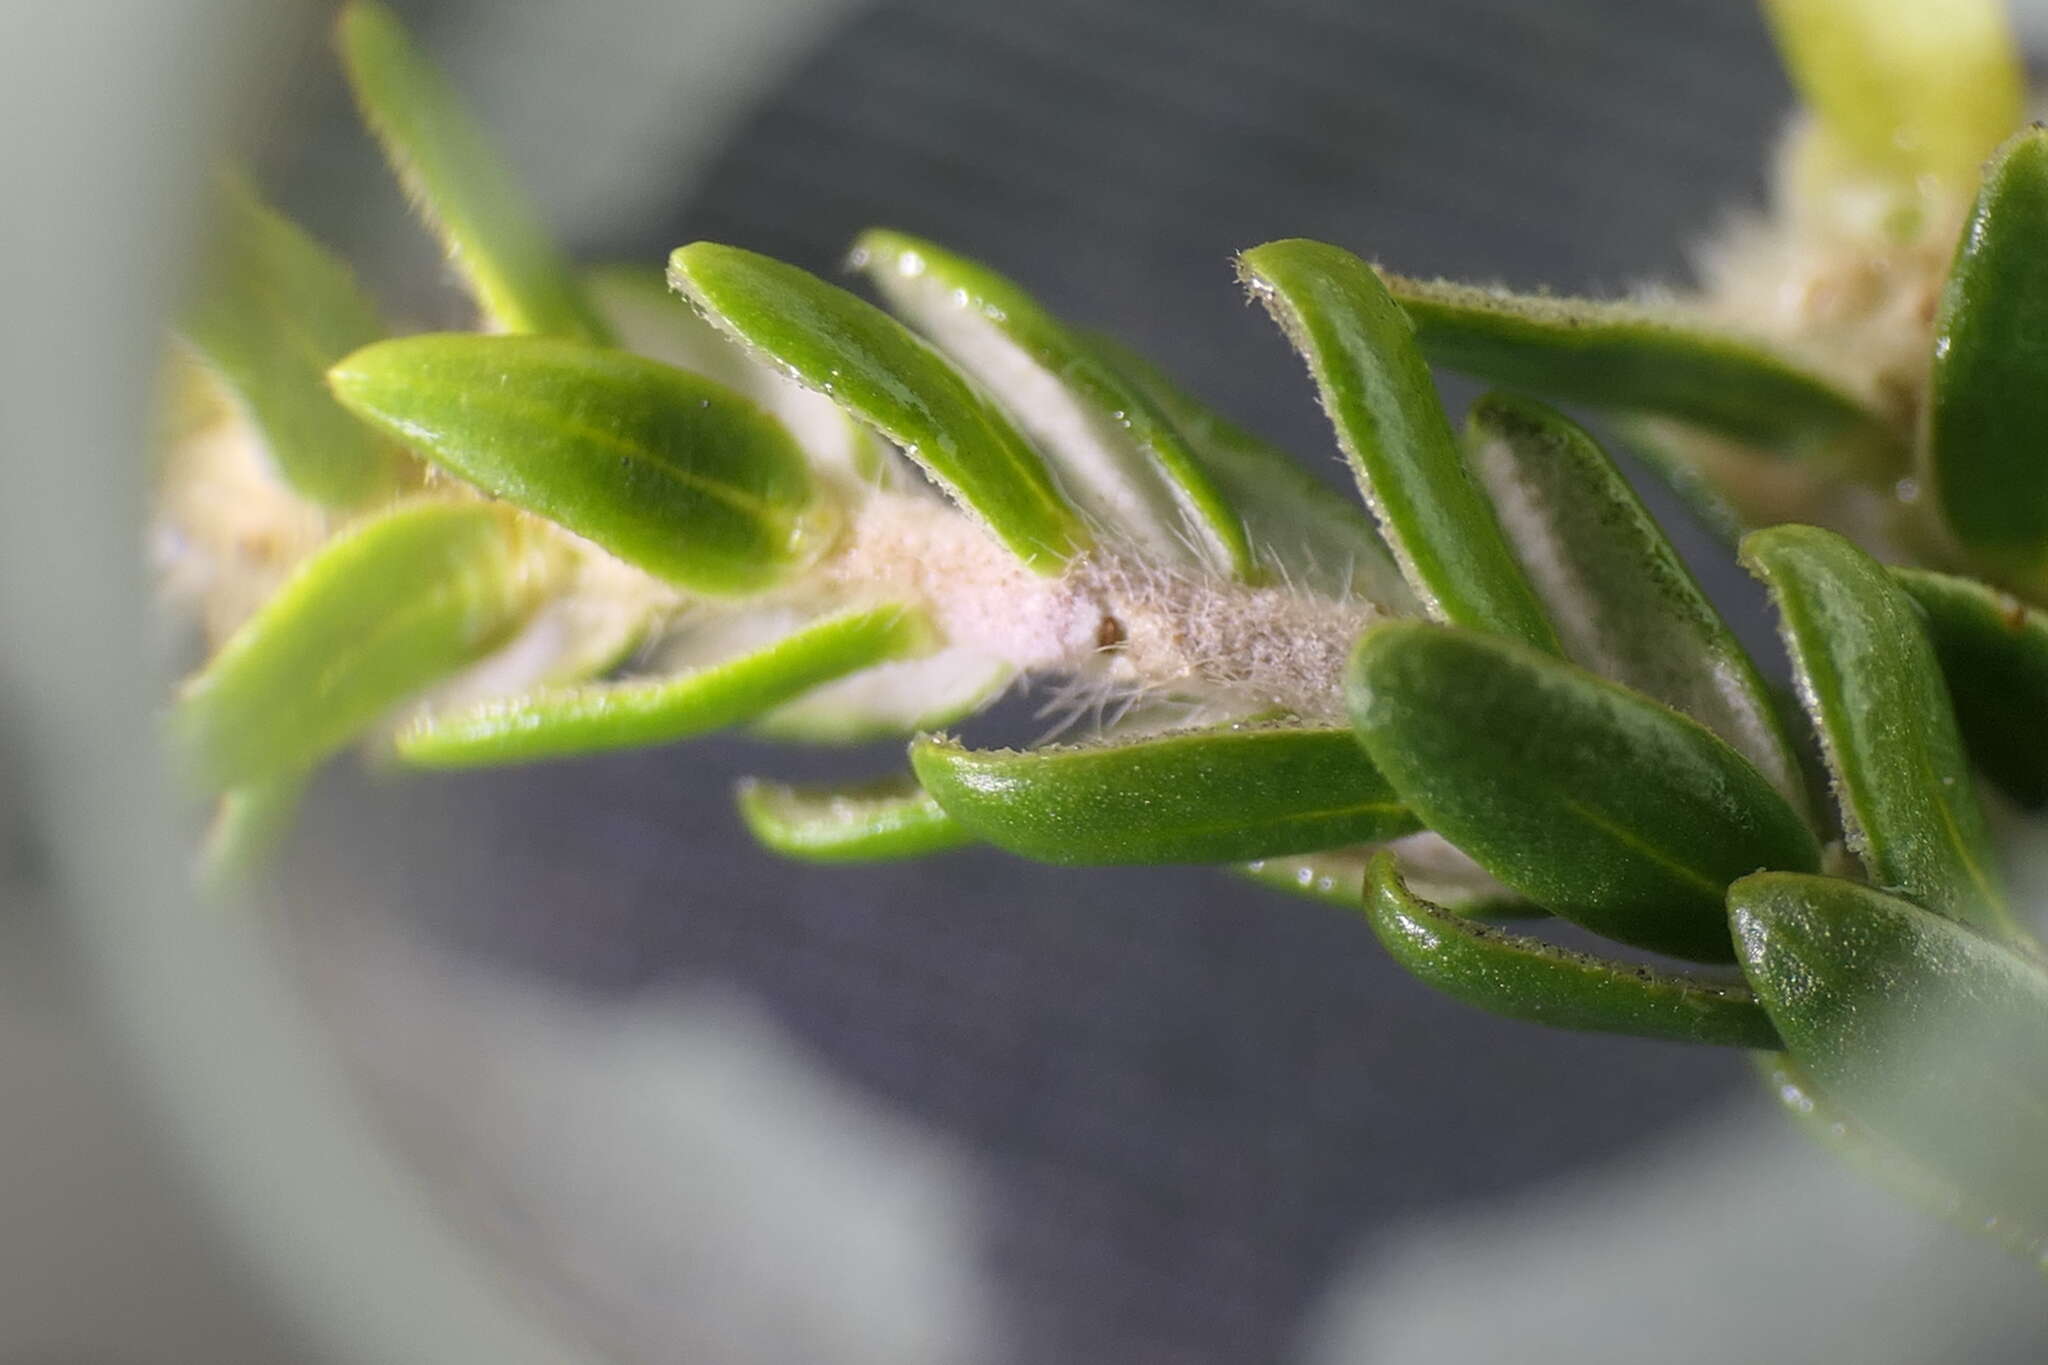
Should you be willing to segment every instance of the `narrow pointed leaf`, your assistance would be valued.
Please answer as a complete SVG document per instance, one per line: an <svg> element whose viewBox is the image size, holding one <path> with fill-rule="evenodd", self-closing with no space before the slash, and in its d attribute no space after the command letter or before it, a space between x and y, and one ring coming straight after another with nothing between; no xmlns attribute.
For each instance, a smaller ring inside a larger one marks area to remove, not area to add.
<svg viewBox="0 0 2048 1365"><path fill-rule="evenodd" d="M1240 257L1240 274L1306 359L1335 432L1389 545L1415 593L1436 620L1493 632L1546 650L1558 648L1551 626L1502 536L1492 508L1463 461L1406 317L1367 264L1337 246L1290 239L1257 247Z"/></svg>
<svg viewBox="0 0 2048 1365"><path fill-rule="evenodd" d="M1992 0L1767 0L1763 7L1793 82L1832 138L1863 164L1907 181L1926 173L1967 185L1982 160L2023 117L2024 77L2005 4Z"/></svg>
<svg viewBox="0 0 2048 1365"><path fill-rule="evenodd" d="M899 465L878 436L845 414L834 400L797 382L715 329L670 289L660 267L614 266L587 272L584 281L596 305L624 348L712 381L755 403L787 427L815 471L858 486L895 486Z"/></svg>
<svg viewBox="0 0 2048 1365"><path fill-rule="evenodd" d="M293 829L310 773L293 772L251 783L223 793L200 853L200 879L210 895L231 898L260 879Z"/></svg>
<svg viewBox="0 0 2048 1365"><path fill-rule="evenodd" d="M1784 526L1753 534L1743 542L1743 562L1766 583L1778 607L1801 698L1821 739L1848 841L1874 881L1942 913L2002 932L2011 924L1996 870L1993 849L1936 656L1912 598L1872 559L1841 536L1812 527Z"/></svg>
<svg viewBox="0 0 2048 1365"><path fill-rule="evenodd" d="M1503 531L1554 622L1568 658L1594 672L1672 707L1705 725L1758 768L1797 810L1806 808L1798 761L1779 724L1772 700L1753 664L1614 463L1583 430L1539 402L1496 393L1474 406L1467 428L1467 455L1499 514Z"/></svg>
<svg viewBox="0 0 2048 1365"><path fill-rule="evenodd" d="M270 210L238 179L225 183L203 276L181 322L181 333L232 393L255 426L277 471L296 494L327 507L352 508L391 492L397 481L396 451L338 405L325 386L325 370L340 357L383 336L381 321L346 265L292 223Z"/></svg>
<svg viewBox="0 0 2048 1365"><path fill-rule="evenodd" d="M396 751L403 761L421 767L462 768L524 762L671 743L744 722L813 688L887 659L914 655L931 647L930 628L920 614L899 606L845 611L810 624L765 647L674 677L550 689L420 718L397 736Z"/></svg>
<svg viewBox="0 0 2048 1365"><path fill-rule="evenodd" d="M933 350L878 308L794 266L736 248L703 242L680 248L670 257L669 281L719 329L775 362L794 379L835 399L843 409L893 441L1025 563L1041 573L1055 573L1091 542L1082 517L1060 492L1043 460L1000 410Z"/></svg>
<svg viewBox="0 0 2048 1365"><path fill-rule="evenodd" d="M950 647L926 657L884 663L819 688L761 716L751 727L754 733L775 740L814 744L853 744L943 729L962 721L994 700L1009 683L1015 671L1009 664L969 647Z"/></svg>
<svg viewBox="0 0 2048 1365"><path fill-rule="evenodd" d="M1752 446L1794 456L1837 453L1856 469L1879 474L1902 466L1907 452L1882 418L1833 384L1746 340L1718 333L1673 311L1408 279L1388 274L1384 282L1414 324L1416 342L1431 360L1488 381L1541 394L1544 398L1634 414L1675 418Z"/></svg>
<svg viewBox="0 0 2048 1365"><path fill-rule="evenodd" d="M1242 580L1256 570L1243 525L1221 489L1172 424L1141 391L1015 283L978 263L906 234L874 228L857 239L852 258L894 310L999 400L1054 467L1061 484L1096 524L1114 527L1159 560L1200 566Z"/></svg>
<svg viewBox="0 0 2048 1365"><path fill-rule="evenodd" d="M185 766L202 785L222 791L303 771L351 741L416 692L474 662L509 638L533 609L559 551L508 507L472 502L423 501L405 504L343 532L297 570L281 591L243 625L203 671L184 688L170 720L172 738Z"/></svg>
<svg viewBox="0 0 2048 1365"><path fill-rule="evenodd" d="M1867 887L1829 878L1766 873L1731 887L1729 906L1744 971L1795 1061L1848 1113L1995 1212L2048 1232L2048 1048L2048 976L2040 962L1950 919Z"/></svg>
<svg viewBox="0 0 2048 1365"><path fill-rule="evenodd" d="M1418 827L1345 730L1327 729L1246 729L1185 733L1094 747L972 751L944 738L922 738L911 746L912 765L925 788L970 834L1037 861L1065 864L1138 864L1234 861L1317 850L1393 837Z"/></svg>
<svg viewBox="0 0 2048 1365"><path fill-rule="evenodd" d="M1925 470L1947 523L1960 543L2029 588L2048 588L2048 327L2048 255L2040 247L2048 237L2048 130L2035 125L2006 143L1988 169L1942 296L1936 323L1929 416L1924 447Z"/></svg>
<svg viewBox="0 0 2048 1365"><path fill-rule="evenodd" d="M1722 896L1730 881L1761 868L1812 869L1819 851L1805 823L1756 769L1705 728L1660 704L1521 645L1477 632L1399 621L1368 630L1354 655L1347 686L1352 717L1366 750L1416 816L1509 886L1563 917L1619 941L1691 959L1726 960L1731 954Z"/></svg>
<svg viewBox="0 0 2048 1365"><path fill-rule="evenodd" d="M1361 907L1367 865L1381 851L1394 856L1401 880L1414 891L1450 913L1486 921L1547 918L1549 912L1511 891L1436 834L1420 830L1381 844L1256 860L1237 869L1250 880L1269 887L1352 910Z"/></svg>
<svg viewBox="0 0 2048 1365"><path fill-rule="evenodd" d="M1092 346L1171 421L1208 470L1242 520L1247 538L1267 577L1302 584L1335 596L1360 596L1398 613L1419 612L1419 606L1362 504L1322 483L1293 457L1225 419L1183 391L1159 369L1121 345L1100 336L1092 336Z"/></svg>
<svg viewBox="0 0 2048 1365"><path fill-rule="evenodd" d="M2012 798L2031 808L2048 802L2048 614L1975 581L1923 571L1893 568L1891 574L1919 604L1954 707L1960 732L1973 762Z"/></svg>
<svg viewBox="0 0 2048 1365"><path fill-rule="evenodd" d="M350 410L471 483L574 531L649 572L698 593L744 594L768 587L823 550L831 527L830 508L817 500L802 453L781 426L751 403L706 380L626 352L551 338L438 334L381 342L345 358L329 375L333 390Z"/></svg>
<svg viewBox="0 0 2048 1365"><path fill-rule="evenodd" d="M553 334L596 342L609 340L607 330L583 294L575 274L557 250L534 209L449 82L416 47L396 17L383 5L356 0L344 10L336 31L341 57L362 115L379 140L391 166L436 231L486 316L505 331Z"/></svg>
<svg viewBox="0 0 2048 1365"><path fill-rule="evenodd" d="M1610 961L1472 922L1412 894L1401 880L1394 856L1381 852L1368 865L1365 894L1366 914L1378 938L1398 963L1419 980L1462 1001L1492 1012L1561 1028L1750 1048L1775 1048L1779 1042L1770 1021L1745 985L1709 981L1651 967Z"/></svg>
<svg viewBox="0 0 2048 1365"><path fill-rule="evenodd" d="M799 860L830 863L873 862L916 858L969 844L974 840L908 776L858 786L798 787L757 779L742 780L737 791L738 806L751 833L768 849Z"/></svg>

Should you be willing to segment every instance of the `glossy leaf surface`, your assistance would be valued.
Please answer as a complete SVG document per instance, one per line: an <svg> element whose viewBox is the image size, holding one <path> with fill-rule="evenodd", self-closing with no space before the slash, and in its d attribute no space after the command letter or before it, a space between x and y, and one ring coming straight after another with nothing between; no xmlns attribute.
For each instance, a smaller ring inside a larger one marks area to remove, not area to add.
<svg viewBox="0 0 2048 1365"><path fill-rule="evenodd" d="M450 258L490 320L507 331L545 333L602 343L609 334L581 290L575 274L557 250L534 209L451 85L417 48L396 17L383 5L355 0L344 11L336 31L340 54L363 117L377 136L395 173L442 239Z"/></svg>
<svg viewBox="0 0 2048 1365"><path fill-rule="evenodd" d="M182 334L236 398L258 430L276 469L295 493L327 507L352 508L393 490L396 452L337 404L325 385L325 370L342 356L383 336L383 326L347 266L296 226L266 207L240 180L228 180L220 197L203 277L179 325Z"/></svg>
<svg viewBox="0 0 2048 1365"><path fill-rule="evenodd" d="M1555 634L1500 532L1493 510L1462 459L1407 319L1370 266L1339 247L1290 239L1257 247L1240 257L1240 274L1307 360L1326 412L1396 559L1431 616L1448 623L1483 629L1544 649L1557 648Z"/></svg>
<svg viewBox="0 0 2048 1365"><path fill-rule="evenodd" d="M750 831L768 849L799 860L831 863L888 861L920 857L971 843L973 838L910 778L903 777L855 786L800 787L758 779L746 779L739 784L736 801Z"/></svg>
<svg viewBox="0 0 2048 1365"><path fill-rule="evenodd" d="M2048 615L1975 581L1924 571L1894 568L1889 571L1920 606L1971 760L2012 798L2030 807L2048 803Z"/></svg>
<svg viewBox="0 0 2048 1365"><path fill-rule="evenodd" d="M1134 864L1233 861L1301 852L1393 837L1417 827L1346 731L1333 729L1246 729L1184 733L1092 747L973 751L945 738L922 738L911 746L913 767L926 790L968 831L985 841L1039 861L1066 864Z"/></svg>
<svg viewBox="0 0 2048 1365"><path fill-rule="evenodd" d="M419 719L396 738L399 758L420 767L463 768L532 761L669 743L744 722L819 685L885 660L924 652L931 644L929 627L919 614L896 605L842 612L797 629L778 641L725 661L671 677L542 690Z"/></svg>
<svg viewBox="0 0 2048 1365"><path fill-rule="evenodd" d="M1096 524L1113 528L1163 562L1194 564L1231 577L1248 578L1256 568L1243 525L1214 479L1167 417L1140 390L1014 282L976 262L919 238L875 228L857 239L852 258L894 310L997 398L1053 465L1061 484Z"/></svg>
<svg viewBox="0 0 2048 1365"><path fill-rule="evenodd" d="M1539 402L1495 393L1476 404L1467 425L1466 454L1496 508L1504 533L1554 622L1568 659L1698 720L1756 766L1796 809L1804 809L1805 796L1797 762L1756 668L1612 460L1582 429Z"/></svg>
<svg viewBox="0 0 2048 1365"><path fill-rule="evenodd" d="M534 607L555 551L509 507L469 502L424 501L405 504L343 532L319 551L233 637L181 694L171 718L171 734L182 761L200 784L223 791L303 771L356 738L400 702L478 659L508 639Z"/></svg>
<svg viewBox="0 0 2048 1365"><path fill-rule="evenodd" d="M1819 852L1807 825L1755 769L1702 725L1558 659L1479 632L1400 621L1368 630L1354 655L1347 688L1353 721L1371 758L1418 817L1506 884L1567 919L1619 941L1687 958L1726 960L1731 954L1722 896L1730 881L1761 868L1812 869Z"/></svg>
<svg viewBox="0 0 2048 1365"><path fill-rule="evenodd" d="M834 398L845 410L895 442L1019 558L1041 573L1055 573L1091 541L1081 516L1060 491L1042 459L999 409L926 344L876 307L796 267L736 248L701 241L679 249L670 257L669 282L721 330L778 364L795 379Z"/></svg>
<svg viewBox="0 0 2048 1365"><path fill-rule="evenodd" d="M697 593L740 594L763 589L818 553L828 532L802 453L784 429L753 404L704 379L626 352L551 338L436 334L384 341L349 356L330 373L333 390L350 409L450 472L595 542L628 562Z"/></svg>
<svg viewBox="0 0 2048 1365"><path fill-rule="evenodd" d="M1258 860L1241 865L1238 871L1258 884L1350 910L1360 908L1368 863L1382 851L1394 855L1401 880L1416 894L1457 915L1487 920L1548 918L1548 912L1507 888L1441 837L1425 829L1383 843Z"/></svg>
<svg viewBox="0 0 2048 1365"><path fill-rule="evenodd" d="M1729 906L1745 973L1793 1057L1848 1113L1988 1206L2041 1230L2048 1225L2048 1048L2048 975L2038 961L1950 919L1855 883L1819 877L1765 873L1731 887Z"/></svg>
<svg viewBox="0 0 2048 1365"><path fill-rule="evenodd" d="M1402 882L1393 854L1378 854L1366 873L1366 915L1389 954L1417 979L1464 1002L1492 1012L1557 1027L1681 1041L1756 1048L1778 1047L1776 1031L1748 989L1739 983L1716 983L1654 968L1609 961L1473 922L1413 895Z"/></svg>
<svg viewBox="0 0 2048 1365"><path fill-rule="evenodd" d="M1987 171L1941 299L1937 320L1925 447L1926 471L1945 519L1960 543L2029 588L2048 588L2048 326L2048 253L2040 248L2048 236L2048 128L2024 130L2001 149Z"/></svg>
<svg viewBox="0 0 2048 1365"><path fill-rule="evenodd" d="M2009 924L1993 850L1937 659L1912 598L1876 562L1842 537L1815 527L1783 526L1753 534L1743 542L1743 562L1766 583L1778 608L1801 697L1820 736L1848 839L1874 881L1942 913L2002 931Z"/></svg>
<svg viewBox="0 0 2048 1365"><path fill-rule="evenodd" d="M1906 454L1880 418L1835 386L1748 342L1693 325L1681 316L1660 314L1633 305L1531 295L1387 275L1386 285L1414 323L1417 343L1432 360L1494 383L1535 392L1551 400L1677 418L1746 443L1797 456L1837 447L1860 467L1883 471L1901 465Z"/></svg>

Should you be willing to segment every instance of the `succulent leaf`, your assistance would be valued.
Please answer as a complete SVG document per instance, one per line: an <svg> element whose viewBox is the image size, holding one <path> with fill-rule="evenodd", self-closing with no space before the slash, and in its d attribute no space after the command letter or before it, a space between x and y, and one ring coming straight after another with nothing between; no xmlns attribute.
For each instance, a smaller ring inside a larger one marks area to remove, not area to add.
<svg viewBox="0 0 2048 1365"><path fill-rule="evenodd" d="M1874 882L1945 914L2004 934L2012 928L1995 865L1995 857L1936 655L1912 598L1871 558L1839 535L1813 527L1781 526L1753 534L1743 542L1743 562L1764 581L1777 603L1801 698L1821 739L1849 842Z"/></svg>
<svg viewBox="0 0 2048 1365"><path fill-rule="evenodd" d="M1813 869L1819 850L1805 822L1754 767L1700 724L1640 695L1523 645L1479 632L1415 622L1392 622L1367 631L1355 652L1347 684L1352 719L1373 762L1420 819L1505 883L1558 915L1615 940L1689 959L1726 960L1732 955L1723 905L1727 884L1760 868Z"/></svg>
<svg viewBox="0 0 2048 1365"><path fill-rule="evenodd" d="M1460 454L1406 316L1368 264L1337 247L1299 239L1270 243L1242 254L1239 273L1305 358L1336 434L1390 548L1418 597L1433 617L1447 623L1487 630L1555 652L1556 636L1499 530L1495 515Z"/></svg>
<svg viewBox="0 0 2048 1365"><path fill-rule="evenodd" d="M396 737L396 750L402 761L425 768L464 768L523 762L671 743L750 720L811 689L886 660L924 653L932 645L931 629L920 613L896 605L843 611L806 625L762 648L673 677L547 689L418 718Z"/></svg>
<svg viewBox="0 0 2048 1365"><path fill-rule="evenodd" d="M910 755L919 780L948 813L974 836L1029 858L1060 864L1141 864L1236 861L1326 849L1405 834L1418 827L1346 731L1338 729L1241 728L1182 733L1090 747L973 751L945 738L922 738L913 744Z"/></svg>
<svg viewBox="0 0 2048 1365"><path fill-rule="evenodd" d="M2031 808L2048 802L2048 614L1976 581L1919 570L1891 568L1892 577L1918 602L1954 708L1961 735L1974 763L2013 799Z"/></svg>
<svg viewBox="0 0 2048 1365"><path fill-rule="evenodd" d="M782 426L745 399L695 375L619 350L555 338L436 334L382 341L346 357L330 373L330 385L345 407L447 470L493 494L574 531L640 568L694 592L727 595L759 592L818 554L828 540L829 510L818 503L802 452Z"/></svg>
<svg viewBox="0 0 2048 1365"><path fill-rule="evenodd" d="M1022 561L1040 573L1054 574L1092 542L1083 518L1058 488L1043 460L998 408L927 345L876 307L794 266L733 247L701 242L677 249L670 258L669 281L719 329L776 362L796 380L835 399L843 409L896 443Z"/></svg>
<svg viewBox="0 0 2048 1365"><path fill-rule="evenodd" d="M447 80L415 46L399 20L382 4L353 0L343 11L336 32L338 47L363 118L376 135L393 170L441 238L449 256L489 320L506 331L552 334L600 343L609 340L608 331L583 294L575 274L557 250L531 204Z"/></svg>
<svg viewBox="0 0 2048 1365"><path fill-rule="evenodd" d="M1419 980L1462 1001L1499 1014L1564 1028L1700 1043L1770 1049L1780 1045L1770 1021L1745 985L1704 980L1657 968L1610 961L1474 922L1413 895L1403 883L1393 854L1375 854L1366 874L1365 908L1374 931L1393 958Z"/></svg>
<svg viewBox="0 0 2048 1365"><path fill-rule="evenodd" d="M969 844L973 839L908 775L867 784L820 787L800 787L758 779L744 779L737 788L737 805L751 833L764 846L789 858L822 863L877 862L916 858Z"/></svg>
<svg viewBox="0 0 2048 1365"><path fill-rule="evenodd" d="M533 610L560 550L509 507L471 502L413 501L363 521L338 535L302 566L182 691L169 722L174 745L191 776L211 790L231 790L305 771L364 732L393 707L500 646Z"/></svg>

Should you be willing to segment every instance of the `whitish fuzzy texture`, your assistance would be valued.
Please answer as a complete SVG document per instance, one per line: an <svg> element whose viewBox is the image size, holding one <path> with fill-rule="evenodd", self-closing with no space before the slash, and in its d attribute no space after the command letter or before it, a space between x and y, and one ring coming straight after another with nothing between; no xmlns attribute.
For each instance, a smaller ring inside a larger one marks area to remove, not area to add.
<svg viewBox="0 0 2048 1365"><path fill-rule="evenodd" d="M846 545L823 572L847 593L925 605L949 641L976 649L1027 672L1097 677L1112 688L1193 695L1245 713L1276 707L1310 718L1332 719L1342 713L1341 684L1344 663L1358 634L1384 614L1368 603L1330 599L1285 586L1250 587L1204 574L1172 569L1118 549L1097 550L1077 560L1061 575L1049 579L1029 571L968 518L923 498L879 494L855 512Z"/></svg>

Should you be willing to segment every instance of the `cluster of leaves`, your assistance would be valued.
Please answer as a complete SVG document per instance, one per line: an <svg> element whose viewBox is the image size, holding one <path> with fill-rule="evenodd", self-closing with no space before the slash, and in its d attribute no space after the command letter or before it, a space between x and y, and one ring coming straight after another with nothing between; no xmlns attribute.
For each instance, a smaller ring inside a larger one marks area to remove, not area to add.
<svg viewBox="0 0 2048 1365"><path fill-rule="evenodd" d="M664 743L739 723L811 740L911 733L910 772L873 787L824 790L746 783L740 807L762 842L797 857L848 861L915 856L976 841L1061 864L1215 862L1357 905L1408 971L1483 1008L1558 1025L1765 1050L1784 1093L1912 1186L2027 1243L2048 1228L2048 1185L2029 1164L2048 1137L2048 976L2002 893L1971 761L2023 804L2048 800L2048 613L2048 515L2048 132L2021 131L1990 159L1933 329L1927 420L1911 433L1783 354L1665 313L1410 282L1325 243L1280 240L1242 253L1239 273L1302 354L1371 517L1111 343L1070 327L987 268L896 232L865 235L853 258L909 325L797 267L710 242L675 251L667 282L581 277L565 265L449 90L383 9L359 2L340 21L340 50L368 121L476 299L489 332L388 338L344 266L241 188L227 195L216 261L183 330L252 423L276 476L340 528L183 688L169 725L184 770L225 803L218 848L231 861L274 831L310 770L411 704L389 745L400 764L467 767ZM937 732L1000 692L1006 668L951 641L927 604L826 573L868 499L924 497L934 517L963 515L1029 574L1052 581L1107 550L1164 564L1186 579L1370 598L1387 618L1360 638L1340 687L1349 725L1285 714L1072 747L975 751ZM1950 552L1996 583L1880 563L1837 533L1796 524L1748 531L1739 551L1777 603L1799 706L1775 696L1601 445L1535 396L1683 424L1762 454L1886 483L1917 467ZM1569 952L1484 919L1547 916L1702 969ZM680 670L608 676L695 611L720 624ZM1432 359L1500 384L1454 433L1429 376ZM1466 896L1423 899L1416 838L1455 846ZM613 569L642 585L603 613L557 610ZM1973 1065L1916 1067L1918 1041L1964 1031ZM1833 802L1816 801L1787 714L1811 727ZM456 684L544 635L549 645L484 689Z"/></svg>

